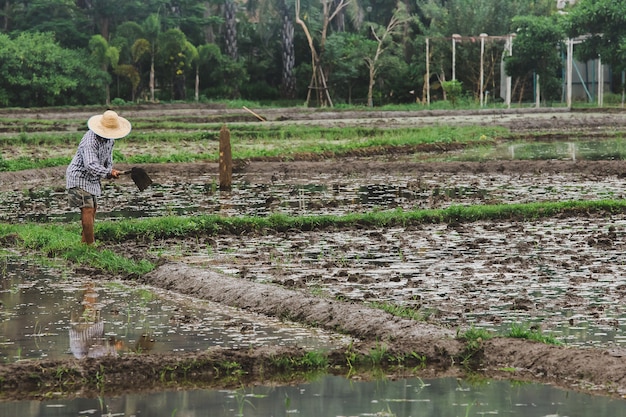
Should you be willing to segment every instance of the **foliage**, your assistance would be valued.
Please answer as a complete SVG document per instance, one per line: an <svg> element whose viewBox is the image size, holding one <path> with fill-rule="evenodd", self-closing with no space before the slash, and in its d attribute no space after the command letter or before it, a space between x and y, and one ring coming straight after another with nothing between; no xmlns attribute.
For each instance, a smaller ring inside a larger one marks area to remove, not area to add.
<svg viewBox="0 0 626 417"><path fill-rule="evenodd" d="M508 75L515 77L527 77L535 74L539 76L542 94L551 99L560 97L561 58L559 54L559 48L565 36L556 17L545 17L521 16L514 19L514 27L517 33L513 43L514 55L506 57L506 71Z"/></svg>
<svg viewBox="0 0 626 417"><path fill-rule="evenodd" d="M448 81L442 81L441 85L446 94L446 96L453 106L456 105L462 93L462 83L457 80L452 80Z"/></svg>
<svg viewBox="0 0 626 417"><path fill-rule="evenodd" d="M136 261L120 256L109 250L95 246L89 246L80 242L80 233L76 226L58 225L50 224L46 225L28 224L13 225L3 224L0 228L0 236L12 235L19 244L27 249L34 250L50 258L67 261L71 263L89 265L113 273L128 273L142 275L153 269L154 265L144 260Z"/></svg>
<svg viewBox="0 0 626 417"><path fill-rule="evenodd" d="M395 316L411 319L417 321L424 321L425 319L424 314L417 309L408 306L404 306L385 302L371 302L367 303L373 308L377 308Z"/></svg>
<svg viewBox="0 0 626 417"><path fill-rule="evenodd" d="M586 36L582 43L575 48L575 56L581 60L592 60L601 57L603 62L611 65L616 73L626 70L626 2L611 0L579 0L568 12L568 18L566 22L566 32L569 37Z"/></svg>
<svg viewBox="0 0 626 417"><path fill-rule="evenodd" d="M519 62L509 64L521 80L527 80L529 71L540 73L542 91L557 95L558 64L547 54L557 46L550 30L558 31L553 19L556 5L554 0L515 0L511 1L463 0L398 2L388 0L336 1L284 0L278 3L247 2L226 17L223 13L224 1L109 0L105 1L37 0L27 2L1 1L0 32L18 39L20 35L36 36L40 33L54 34L57 43L49 49L50 38L42 47L28 43L0 51L0 68L7 68L0 76L0 106L44 106L73 103L86 104L107 102L106 86L115 78L116 96L128 102L190 99L188 91L194 90L194 100L233 98L272 100L280 97L288 77L293 100L294 85L300 103L309 95L327 91L337 97L336 103L350 103L368 99L370 104L407 103L423 98L425 67L424 37L432 39L430 65L432 98L435 102L441 95L440 83L451 78L451 34L459 34L464 38L457 51L457 62L464 62L457 76L464 88L476 95L479 89L480 54L476 40L480 32L502 37L520 28L529 33L519 33L514 55ZM564 17L570 37L589 32L593 35L575 48L578 58L585 59L600 56L618 72L626 66L624 33L626 10L623 2L581 0ZM493 41L486 44L485 83L494 92L499 86L503 42ZM83 55L96 35L108 43L107 53L97 55L100 68ZM201 48L208 45L219 50L219 58L208 64L202 59ZM382 29L394 21L400 8L404 13L386 39ZM53 52L45 60L37 57L37 49ZM25 76L13 79L4 76L25 70ZM227 54L226 44L237 47L236 55ZM376 53L376 42L389 52L384 54ZM307 28L307 32L293 29L294 23ZM367 75L364 65L367 61L373 73ZM196 73L200 82L200 92L195 89ZM288 58L290 63L287 72L282 61ZM119 59L114 63L113 49L118 51ZM331 103L320 95L320 103ZM294 1L300 13L295 17ZM196 63L194 48L200 54ZM535 62L532 52L541 58ZM524 41L535 46L526 48Z"/></svg>
<svg viewBox="0 0 626 417"><path fill-rule="evenodd" d="M43 33L23 33L14 38L0 34L0 101L0 105L9 105L27 107L69 104L73 94L80 90L93 92L94 88L103 83L106 73L99 71L89 58L81 52L61 48L52 35ZM86 103L92 103L101 100L103 95L91 94L84 97Z"/></svg>
<svg viewBox="0 0 626 417"><path fill-rule="evenodd" d="M193 217L164 217L157 219L136 220L132 219L113 222L100 222L96 232L98 239L106 241L116 241L124 239L139 239L148 240L172 237L253 232L263 233L266 229L280 232L294 229L303 231L320 230L331 227L382 227L403 226L428 223L451 223L455 224L485 220L511 219L528 220L561 215L577 215L581 213L626 213L626 202L621 200L600 200L598 201L573 201L499 205L455 206L445 209L437 209L406 211L399 210L349 214L344 216L323 215L319 216L289 216L277 214L262 218L250 217L227 218L214 215L205 215Z"/></svg>
<svg viewBox="0 0 626 417"><path fill-rule="evenodd" d="M328 37L326 45L326 53L324 56L325 64L329 69L331 76L329 83L332 89L336 102L352 103L355 98L365 99L367 82L364 57L370 49L375 48L372 41L359 34L342 32L332 34Z"/></svg>

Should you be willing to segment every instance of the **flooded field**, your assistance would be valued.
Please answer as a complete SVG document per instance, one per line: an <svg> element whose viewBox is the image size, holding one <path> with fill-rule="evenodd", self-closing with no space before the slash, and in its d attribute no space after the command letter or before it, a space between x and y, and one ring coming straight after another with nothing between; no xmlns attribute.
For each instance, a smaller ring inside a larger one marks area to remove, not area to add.
<svg viewBox="0 0 626 417"><path fill-rule="evenodd" d="M332 298L365 303L391 303L412 308L430 322L454 328L476 326L503 333L516 323L548 332L570 346L626 346L626 283L616 277L626 276L626 216L616 216L612 219L596 218L552 220L516 224L493 222L477 222L452 228L446 225L427 225L411 228L398 228L362 231L304 232L295 236L273 235L234 237L216 237L208 244L178 246L172 249L168 242L154 243L152 249L162 255L197 266L201 265L252 280L308 290Z"/></svg>
<svg viewBox="0 0 626 417"><path fill-rule="evenodd" d="M623 198L625 194L621 175L599 176L583 172L569 172L547 175L541 170L525 172L510 171L503 165L501 172L413 172L409 169L404 172L382 172L378 171L349 174L339 170L319 172L295 171L275 163L276 170L266 177L244 172L233 175L233 186L230 192L218 191L219 176L215 164L207 164L206 172L180 181L158 171L152 173L155 184L140 193L129 178L124 178L115 182L105 182L98 215L100 219L136 218L175 215L217 214L225 216L265 216L275 213L294 215L343 215L348 213L395 209L411 210L449 207L453 205L508 204L550 201L610 199ZM471 161L480 153L480 160L506 160L505 155L512 153L525 158L544 160L591 160L608 157L615 159L626 158L620 141L557 143L504 145L480 150L472 148L460 153L445 156L447 160ZM16 188L0 192L0 220L8 222L28 221L43 222L65 222L78 220L78 213L68 210L64 184L59 182L56 187L41 187ZM435 159L427 154L417 154L410 158L414 165ZM407 159L396 162L401 166L407 164ZM508 156L511 161L516 160L513 154ZM367 160L359 159L360 163L367 164ZM394 159L387 161L393 167Z"/></svg>
<svg viewBox="0 0 626 417"><path fill-rule="evenodd" d="M235 280L290 289L357 308L388 304L412 309L428 324L454 332L476 327L502 334L517 324L552 336L569 348L604 349L615 359L626 353L625 272L626 216L617 212L609 216L564 217L521 222L505 221L345 230L204 236L200 239L172 239L143 242L107 242L107 248L123 254L143 253L150 261L179 262L203 271L212 270ZM316 215L341 215L376 211L446 208L456 205L503 204L574 200L622 199L624 195L623 177L619 167L611 172L569 169L546 174L556 161L614 161L625 158L622 140L610 139L598 141L490 144L458 151L354 159L361 169L348 170L349 157L334 169L274 162L272 170L255 171L258 162L236 172L231 192L219 191L215 164L185 176L152 168L153 186L140 193L128 178L106 183L98 214L98 221L178 215L218 214L223 216ZM91 360L105 355L122 356L202 352L214 346L254 351L271 345L323 350L349 345L355 339L314 328L159 288L46 269L6 257L0 289L0 361L15 364L51 359ZM542 385L490 380L468 382L460 379L381 378L373 382L327 375L312 382L286 386L265 384L237 389L166 391L94 398L54 399L40 401L0 402L0 414L34 416L71 415L204 415L233 416L298 415L323 416L373 415L384 416L508 414L513 416L602 414L622 415L623 399L590 396ZM0 218L2 222L78 223L78 214L67 210L65 189L57 176L54 181L2 184ZM389 169L372 166L383 159ZM515 162L535 161L522 169ZM500 166L483 163L496 160Z"/></svg>
<svg viewBox="0 0 626 417"><path fill-rule="evenodd" d="M222 417L242 416L249 417L284 416L293 415L311 417L371 416L388 417L435 416L469 416L504 415L513 417L550 416L577 416L598 415L619 417L625 415L626 401L564 391L541 385L488 380L471 382L449 378L367 382L350 380L342 377L324 376L313 381L292 386L261 386L231 390L210 390L176 391L118 397L102 397L97 399L29 401L14 403L0 403L0 414L25 417L40 417L92 415L115 416L148 415L152 417L184 416L189 417L209 416Z"/></svg>
<svg viewBox="0 0 626 417"><path fill-rule="evenodd" d="M36 266L21 262L16 258L5 257L3 261L3 276L0 287L0 360L5 363L25 360L100 357L110 355L205 351L211 347L238 348L252 348L270 345L297 346L312 349L322 349L349 342L348 338L330 334L318 329L305 328L267 317L244 313L240 310L150 287L118 282L107 282L62 275L57 271L44 271Z"/></svg>

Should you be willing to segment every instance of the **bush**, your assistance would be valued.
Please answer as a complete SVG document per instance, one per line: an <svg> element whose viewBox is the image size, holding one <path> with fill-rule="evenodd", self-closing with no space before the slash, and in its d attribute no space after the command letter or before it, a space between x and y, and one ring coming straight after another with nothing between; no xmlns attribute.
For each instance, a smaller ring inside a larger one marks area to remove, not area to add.
<svg viewBox="0 0 626 417"><path fill-rule="evenodd" d="M442 81L441 85L443 89L446 94L447 99L450 101L453 106L455 106L462 93L462 83L457 80L452 80L448 81Z"/></svg>

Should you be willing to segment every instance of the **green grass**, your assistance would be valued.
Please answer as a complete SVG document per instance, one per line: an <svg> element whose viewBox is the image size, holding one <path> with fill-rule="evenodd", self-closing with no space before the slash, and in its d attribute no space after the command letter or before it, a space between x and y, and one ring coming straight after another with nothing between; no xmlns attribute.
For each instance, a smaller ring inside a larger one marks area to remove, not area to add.
<svg viewBox="0 0 626 417"><path fill-rule="evenodd" d="M395 316L400 317L406 318L417 321L424 321L425 319L424 315L420 311L413 308L407 306L403 306L392 303L386 302L369 302L365 304L373 308L379 309L384 311Z"/></svg>
<svg viewBox="0 0 626 417"><path fill-rule="evenodd" d="M232 123L228 125L230 131L233 156L237 159L257 159L268 158L291 160L300 155L321 155L325 157L341 156L365 149L381 149L439 143L456 143L471 146L483 143L486 138L500 138L509 135L508 130L500 127L468 126L457 127L443 126L433 126L418 128L385 129L374 127L357 127L329 128L310 126L258 124L248 125ZM224 123L207 123L163 120L140 120L133 123L133 133L116 145L115 162L140 163L165 163L207 161L217 161L219 157L218 146L219 132ZM0 138L0 145L4 147L45 147L65 149L65 157L35 158L28 156L19 156L13 159L4 157L0 159L0 170L9 171L67 165L84 132L77 128L76 132L53 133L21 131L12 135L8 134Z"/></svg>
<svg viewBox="0 0 626 417"><path fill-rule="evenodd" d="M561 345L563 344L553 336L544 334L539 330L532 329L526 326L518 324L513 324L510 329L505 335L506 337L524 339L540 342L545 344L556 345Z"/></svg>
<svg viewBox="0 0 626 417"><path fill-rule="evenodd" d="M96 224L96 247L89 247L80 243L80 230L79 225L25 223L21 224L0 224L0 237L43 255L48 258L64 260L71 263L88 265L116 273L145 274L155 267L150 262L131 260L106 249L107 242L117 242L134 239L149 242L153 240L167 238L189 238L208 235L254 233L278 233L297 230L306 231L336 228L394 227L433 223L457 224L482 220L506 220L523 221L556 216L572 216L594 213L616 214L626 212L626 200L597 200L498 205L456 206L445 209L418 210L410 211L397 210L350 214L342 216L325 215L317 216L292 216L277 214L267 217L224 217L217 215L205 215L189 217L177 216L167 216L155 218L101 221ZM381 304L379 308L404 317L420 319L420 313L410 309Z"/></svg>
<svg viewBox="0 0 626 417"><path fill-rule="evenodd" d="M177 217L173 216L147 219L131 219L112 222L100 222L97 227L97 238L106 241L117 241L137 238L149 240L161 238L219 234L240 234L246 232L264 233L269 231L282 232L293 230L311 231L327 228L381 227L404 226L420 224L447 223L451 224L471 222L483 220L531 220L562 215L575 215L595 213L613 214L626 212L626 200L586 200L584 201L550 202L504 205L453 206L445 209L437 209L406 211L399 209L388 211L377 211L366 213L357 213L340 216L330 215L308 216L290 216L282 214L276 214L266 217L224 217L217 215L204 215L192 217Z"/></svg>
<svg viewBox="0 0 626 417"><path fill-rule="evenodd" d="M21 246L28 250L39 254L50 260L90 266L113 273L122 273L142 275L152 270L155 266L146 260L136 261L124 257L106 249L101 245L90 246L80 243L80 231L78 227L52 224L48 225L28 224L11 225L7 224L0 224L0 237L13 236L15 241Z"/></svg>

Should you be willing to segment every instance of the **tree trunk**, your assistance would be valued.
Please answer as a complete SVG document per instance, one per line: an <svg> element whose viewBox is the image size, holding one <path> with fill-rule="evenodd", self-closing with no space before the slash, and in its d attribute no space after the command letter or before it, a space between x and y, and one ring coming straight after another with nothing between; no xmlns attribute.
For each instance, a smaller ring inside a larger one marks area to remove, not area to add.
<svg viewBox="0 0 626 417"><path fill-rule="evenodd" d="M204 32L205 36L205 43L215 43L215 34L211 25L206 25ZM208 20L212 15L211 12L211 3L207 1L207 2L204 3L205 7L205 11L204 12L203 17Z"/></svg>
<svg viewBox="0 0 626 417"><path fill-rule="evenodd" d="M155 79L154 58L154 53L152 53L151 58L151 62L150 75L149 84L151 101L154 102L155 98Z"/></svg>
<svg viewBox="0 0 626 417"><path fill-rule="evenodd" d="M376 74L375 67L375 63L371 63L369 66L369 81L368 85L367 102L367 106L369 107L373 107L373 89L375 81Z"/></svg>
<svg viewBox="0 0 626 417"><path fill-rule="evenodd" d="M282 24L281 38L282 56L282 68L281 91L282 98L293 99L296 97L296 78L294 73L295 63L294 38L294 27L290 16L290 12L284 0L281 1Z"/></svg>
<svg viewBox="0 0 626 417"><path fill-rule="evenodd" d="M3 31L4 33L8 32L9 25L10 7L10 1L6 0L4 12L3 21Z"/></svg>
<svg viewBox="0 0 626 417"><path fill-rule="evenodd" d="M311 53L312 71L312 76L306 103L308 107L311 94L311 90L314 90L320 106L328 106L333 107L332 100L327 86L326 79L323 69L320 64L322 54L323 54L328 31L328 25L349 3L349 1L339 0L330 7L328 1L322 1L323 10L322 14L323 20L319 45L319 54L315 46L312 36L306 24L300 17L300 0L296 0L295 6L296 10L296 23L300 25L304 31L308 42Z"/></svg>
<svg viewBox="0 0 626 417"><path fill-rule="evenodd" d="M225 40L226 54L234 60L236 61L238 58L237 33L236 20L236 8L235 4L233 0L226 0L225 5L224 15L225 23Z"/></svg>
<svg viewBox="0 0 626 417"><path fill-rule="evenodd" d="M194 97L196 102L200 101L199 100L199 65L196 65L195 80L195 87L194 92L195 90L195 95Z"/></svg>

